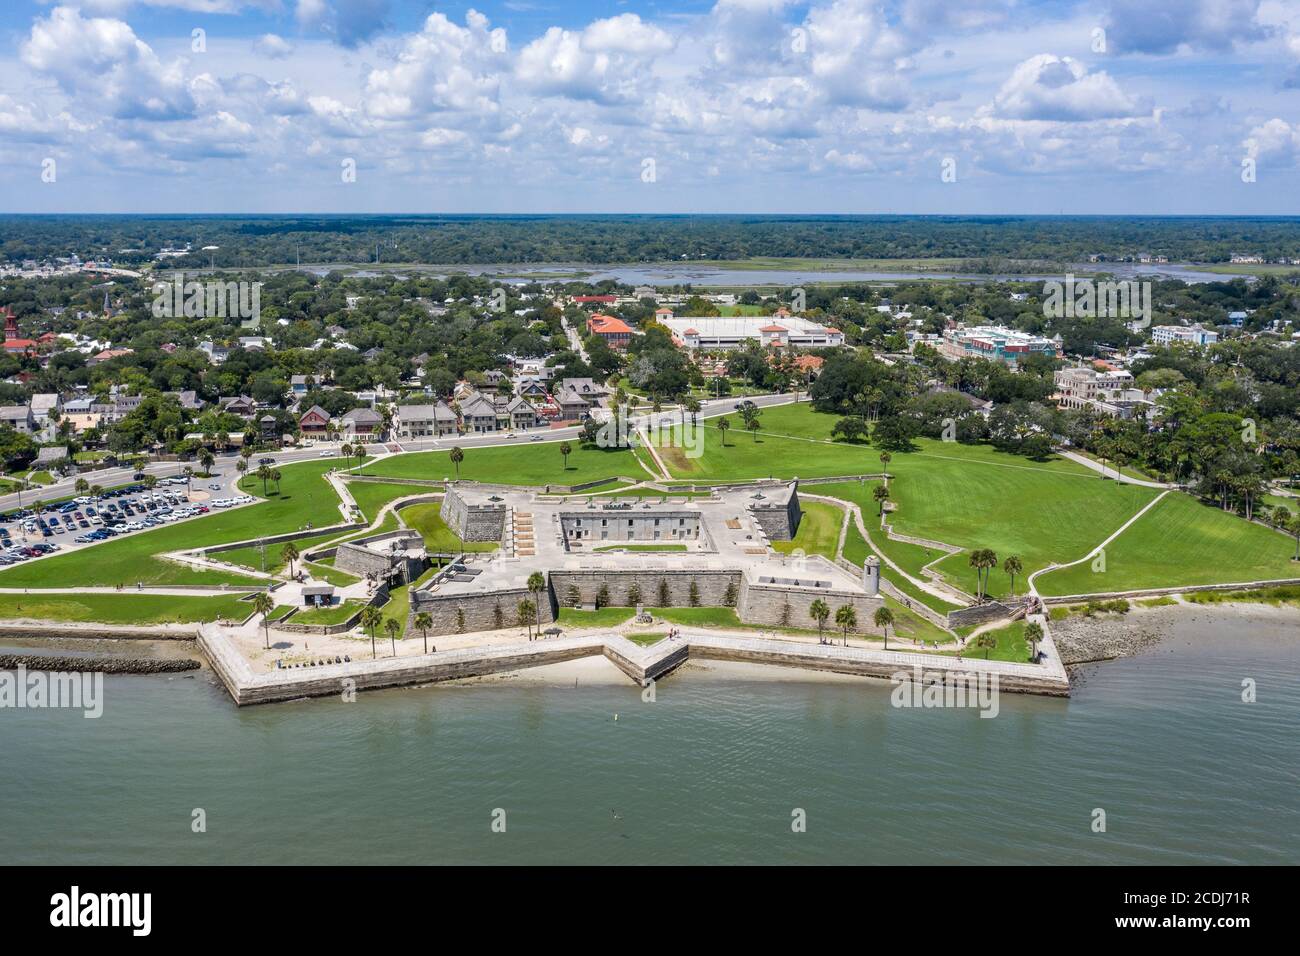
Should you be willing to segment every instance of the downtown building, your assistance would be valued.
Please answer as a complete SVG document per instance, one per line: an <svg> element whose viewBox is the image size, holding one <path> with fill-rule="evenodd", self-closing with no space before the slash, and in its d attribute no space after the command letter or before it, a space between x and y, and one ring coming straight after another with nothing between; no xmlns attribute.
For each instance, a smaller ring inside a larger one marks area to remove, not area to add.
<svg viewBox="0 0 1300 956"><path fill-rule="evenodd" d="M1016 330L996 326L958 327L944 330L939 350L940 354L946 358L955 361L964 358L981 358L1000 362L1014 367L1029 356L1040 355L1055 359L1062 356L1061 346L1062 341L1059 335L1051 339Z"/></svg>

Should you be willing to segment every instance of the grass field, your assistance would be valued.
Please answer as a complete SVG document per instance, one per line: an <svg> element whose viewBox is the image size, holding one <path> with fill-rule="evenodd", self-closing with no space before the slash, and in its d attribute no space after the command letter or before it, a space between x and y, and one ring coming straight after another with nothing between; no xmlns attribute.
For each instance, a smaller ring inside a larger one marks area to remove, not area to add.
<svg viewBox="0 0 1300 956"><path fill-rule="evenodd" d="M169 595L128 594L0 594L0 618L131 625L145 625L175 623L192 623L217 619L241 620L251 613L251 605L237 597L197 597Z"/></svg>
<svg viewBox="0 0 1300 956"><path fill-rule="evenodd" d="M800 504L803 512L796 535L791 541L772 541L772 548L780 553L789 554L801 549L804 554L820 554L834 561L838 543L839 533L844 514L843 510L831 504L821 502L802 500Z"/></svg>
<svg viewBox="0 0 1300 956"><path fill-rule="evenodd" d="M474 448L465 448L459 471L460 478L499 483L533 485L557 484L570 485L618 475L638 478L647 474L630 449L603 449L582 445L571 439L572 453L568 456L567 468L555 442ZM377 476L436 479L455 478L457 473L445 451L406 454L376 462L366 468L366 474Z"/></svg>
<svg viewBox="0 0 1300 956"><path fill-rule="evenodd" d="M1024 635L1025 621L1018 621L1006 627L987 632L997 640L997 647L991 649L977 648L972 640L960 653L962 657L974 659L985 659L1027 663L1029 659L1029 647ZM955 656L959 653L952 651L943 653Z"/></svg>
<svg viewBox="0 0 1300 956"><path fill-rule="evenodd" d="M202 547L338 523L337 496L322 476L329 466L328 462L309 462L285 466L279 492L273 489L265 502L122 537L75 552L0 570L0 587L58 587L73 583L86 586L132 585L139 581L148 585L250 583L250 579L233 572L198 570L156 558L158 553ZM240 485L251 494L261 495L261 482L248 476Z"/></svg>
<svg viewBox="0 0 1300 956"><path fill-rule="evenodd" d="M612 627L623 624L632 618L635 609L626 607L606 607L591 611L569 608L560 608L556 621L560 626L568 628L595 628Z"/></svg>
<svg viewBox="0 0 1300 956"><path fill-rule="evenodd" d="M310 624L325 625L338 624L345 621L364 606L364 602L354 599L350 599L333 606L300 611L292 618L292 622L298 624Z"/></svg>
<svg viewBox="0 0 1300 956"><path fill-rule="evenodd" d="M436 503L425 503L406 507L401 510L401 517L408 527L419 532L423 536L427 551L446 552L488 552L497 550L500 545L496 542L466 542L461 539L448 527L439 514L440 505Z"/></svg>
<svg viewBox="0 0 1300 956"><path fill-rule="evenodd" d="M210 555L215 560L220 560L247 567L254 570L276 573L286 569L286 562L280 557L286 542L277 542L265 546L265 568L263 568L262 548L256 544ZM333 537L335 533L327 533L303 537L294 539L293 543L301 554Z"/></svg>
<svg viewBox="0 0 1300 956"><path fill-rule="evenodd" d="M1291 561L1295 543L1289 537L1201 502L1185 493L1170 493L1106 548L1104 573L1093 570L1091 561L1040 576L1035 583L1044 595L1080 594L1189 585L1217 584L1300 577L1300 562ZM1074 556L1082 557L1087 548Z"/></svg>
<svg viewBox="0 0 1300 956"><path fill-rule="evenodd" d="M348 490L368 521L373 521L383 506L396 499L434 493L439 489L396 483L361 481L348 482Z"/></svg>

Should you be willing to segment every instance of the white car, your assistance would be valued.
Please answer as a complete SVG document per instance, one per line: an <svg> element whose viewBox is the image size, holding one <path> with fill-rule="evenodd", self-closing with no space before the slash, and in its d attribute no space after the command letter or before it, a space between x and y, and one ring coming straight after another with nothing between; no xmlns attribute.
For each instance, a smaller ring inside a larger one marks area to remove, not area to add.
<svg viewBox="0 0 1300 956"><path fill-rule="evenodd" d="M324 448L318 453L318 457L324 458L325 457L333 457L334 454L332 450L327 448Z"/></svg>

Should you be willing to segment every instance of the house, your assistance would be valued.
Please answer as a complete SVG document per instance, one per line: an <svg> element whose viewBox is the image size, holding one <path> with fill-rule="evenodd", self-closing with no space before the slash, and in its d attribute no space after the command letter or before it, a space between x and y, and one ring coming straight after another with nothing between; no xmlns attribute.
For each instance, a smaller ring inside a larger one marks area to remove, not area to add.
<svg viewBox="0 0 1300 956"><path fill-rule="evenodd" d="M314 383L312 376L306 375L292 375L290 381L290 390L295 399L299 399L306 395Z"/></svg>
<svg viewBox="0 0 1300 956"><path fill-rule="evenodd" d="M1089 409L1103 415L1123 419L1129 419L1153 407L1144 392L1136 387L1133 375L1128 370L1102 370L1080 366L1057 370L1054 374L1054 383L1058 391L1054 397L1060 407L1070 409Z"/></svg>
<svg viewBox="0 0 1300 956"><path fill-rule="evenodd" d="M461 419L466 433L480 433L496 431L498 426L498 418L495 404L484 396L474 392L462 399L459 404Z"/></svg>
<svg viewBox="0 0 1300 956"><path fill-rule="evenodd" d="M197 392L193 390L183 390L174 394L182 409L193 411L200 411L205 407L207 403L197 395Z"/></svg>
<svg viewBox="0 0 1300 956"><path fill-rule="evenodd" d="M36 430L36 423L29 405L13 405L0 407L0 425L6 425L17 431L29 434Z"/></svg>
<svg viewBox="0 0 1300 956"><path fill-rule="evenodd" d="M88 359L86 365L91 366L117 358L133 354L134 349L126 348L108 349L102 350Z"/></svg>
<svg viewBox="0 0 1300 956"><path fill-rule="evenodd" d="M575 420L583 417L589 413L591 408L602 404L611 393L609 389L594 382L589 378L569 378L562 381L559 387L552 392L552 400L560 409L562 420Z"/></svg>
<svg viewBox="0 0 1300 956"><path fill-rule="evenodd" d="M580 306L591 305L615 305L618 300L616 295L584 295L582 296L574 296L570 299L572 303Z"/></svg>
<svg viewBox="0 0 1300 956"><path fill-rule="evenodd" d="M241 396L219 398L218 404L221 411L236 415L250 420L255 414L257 406L255 400L249 396L239 395Z"/></svg>
<svg viewBox="0 0 1300 956"><path fill-rule="evenodd" d="M496 402L498 427L512 430L534 428L538 423L538 413L535 407L523 398L517 396L508 399L502 398Z"/></svg>
<svg viewBox="0 0 1300 956"><path fill-rule="evenodd" d="M456 434L458 429L458 420L455 412L444 402L439 401L434 404L412 405L398 405L395 411L393 421L393 429L395 437L402 440L437 437Z"/></svg>
<svg viewBox="0 0 1300 956"><path fill-rule="evenodd" d="M545 400L548 393L545 381L535 376L520 376L516 381L516 391L519 396L534 402Z"/></svg>
<svg viewBox="0 0 1300 956"><path fill-rule="evenodd" d="M318 405L314 405L299 417L299 430L304 437L324 437L328 434L331 419L329 413Z"/></svg>
<svg viewBox="0 0 1300 956"><path fill-rule="evenodd" d="M259 430L261 435L264 439L277 439L279 435L278 421L274 415L266 414L258 419Z"/></svg>
<svg viewBox="0 0 1300 956"><path fill-rule="evenodd" d="M210 364L217 365L223 364L229 356L230 350L227 346L215 343L212 341L204 341L200 343L199 348L207 357Z"/></svg>
<svg viewBox="0 0 1300 956"><path fill-rule="evenodd" d="M56 393L39 393L32 396L30 405L33 416L39 423L47 422L50 418L52 413L57 414L61 413L62 403L60 396Z"/></svg>
<svg viewBox="0 0 1300 956"><path fill-rule="evenodd" d="M383 421L382 416L370 408L362 407L352 409L343 415L341 420L345 436L352 439L375 440L379 438L383 430Z"/></svg>
<svg viewBox="0 0 1300 956"><path fill-rule="evenodd" d="M503 372L499 370L490 370L483 375L483 388L495 391L509 388L510 382L508 376Z"/></svg>
<svg viewBox="0 0 1300 956"><path fill-rule="evenodd" d="M1155 345L1171 345L1175 343L1199 346L1205 346L1217 343L1219 337L1217 332L1206 330L1197 324L1189 327L1179 326L1157 326L1152 329L1152 339Z"/></svg>
<svg viewBox="0 0 1300 956"><path fill-rule="evenodd" d="M587 320L587 328L589 333L603 339L614 351L625 351L632 337L634 331L622 320L616 317L602 314L595 314Z"/></svg>

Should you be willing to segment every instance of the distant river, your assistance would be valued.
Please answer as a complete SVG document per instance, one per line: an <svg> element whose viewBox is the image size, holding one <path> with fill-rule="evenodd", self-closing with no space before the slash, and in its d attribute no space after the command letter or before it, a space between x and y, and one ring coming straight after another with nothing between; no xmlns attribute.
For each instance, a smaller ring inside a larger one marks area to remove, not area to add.
<svg viewBox="0 0 1300 956"><path fill-rule="evenodd" d="M624 284L660 287L689 284L703 287L788 286L816 283L888 282L942 279L971 282L1059 280L1068 270L1080 275L1105 270L1121 278L1174 278L1190 283L1230 281L1234 276L1203 271L1189 265L1147 265L1118 263L1084 264L1063 267L1059 274L969 274L942 272L852 270L828 271L804 270L743 270L714 268L703 262L688 263L603 265L559 264L477 264L450 266L428 265L413 266L393 265L383 271L356 265L322 266L302 266L306 270L324 276L334 267L360 277L374 277L390 272L410 272L443 277L452 273L501 275L511 282L544 281L549 273L559 280L579 275L590 283L610 278Z"/></svg>
<svg viewBox="0 0 1300 956"><path fill-rule="evenodd" d="M503 863L788 863L1295 863L1300 857L1300 646L1292 620L1221 613L1179 623L1175 636L1146 655L1089 668L1069 702L1005 695L996 720L970 712L891 709L888 686L866 682L775 682L686 669L660 683L654 704L627 685L525 686L495 683L362 694L357 704L328 699L237 710L209 678L109 677L105 714L99 721L60 711L0 711L0 863ZM1108 833L1090 832L1090 814L1098 806L1107 812ZM1239 701L1244 677L1258 680L1258 703ZM192 809L207 811L207 833L191 833ZM791 833L791 811L807 811L807 833ZM506 833L490 832L492 809L506 810Z"/></svg>

